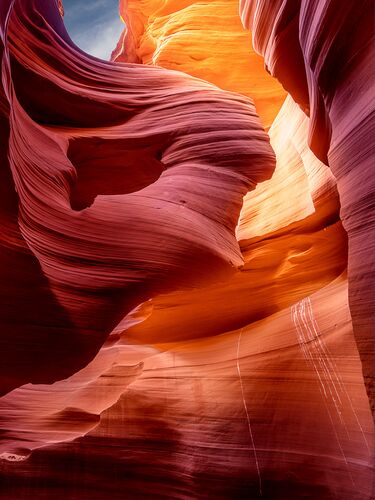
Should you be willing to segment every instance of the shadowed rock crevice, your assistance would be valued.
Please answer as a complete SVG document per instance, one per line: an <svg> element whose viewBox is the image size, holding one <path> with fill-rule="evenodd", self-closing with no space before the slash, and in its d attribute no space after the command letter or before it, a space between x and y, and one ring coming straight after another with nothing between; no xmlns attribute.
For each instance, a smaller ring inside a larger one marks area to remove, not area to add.
<svg viewBox="0 0 375 500"><path fill-rule="evenodd" d="M70 141L67 155L76 170L77 176L70 193L71 206L75 210L81 210L92 205L97 195L114 195L125 194L138 191L155 182L160 176L164 170L164 165L160 162L161 154L156 146L147 146L147 141L140 142L137 148L131 149L128 141L120 139L103 139L95 138L87 138L75 139Z"/></svg>

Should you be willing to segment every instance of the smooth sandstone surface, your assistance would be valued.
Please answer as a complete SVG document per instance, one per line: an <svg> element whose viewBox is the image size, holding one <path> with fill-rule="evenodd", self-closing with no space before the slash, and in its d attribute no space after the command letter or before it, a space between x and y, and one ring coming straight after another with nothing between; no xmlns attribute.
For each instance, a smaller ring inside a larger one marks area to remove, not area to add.
<svg viewBox="0 0 375 500"><path fill-rule="evenodd" d="M3 274L4 330L1 369L4 374L4 390L28 382L51 382L70 375L89 362L118 322L137 305L160 292L207 282L233 274L243 261L234 233L244 194L259 181L269 178L274 170L274 154L250 100L237 94L223 92L214 86L184 74L146 66L108 63L88 57L72 46L54 2L36 0L32 2L14 1L3 29L4 50L3 57L3 155L5 220Z"/></svg>
<svg viewBox="0 0 375 500"><path fill-rule="evenodd" d="M311 498L371 498L374 433L358 356L352 332L345 277L339 277L330 285L265 319L217 337L146 347L119 345L101 351L92 367L55 386L25 386L13 399L11 408L23 407L8 433L8 454L2 466L6 476L7 491L19 498L31 491L39 491L42 497L58 493L63 488L68 497L103 498L108 494L116 498L249 498L300 498L309 494ZM23 439L28 441L35 450L29 457ZM37 404L38 412L29 402L31 397Z"/></svg>
<svg viewBox="0 0 375 500"><path fill-rule="evenodd" d="M375 407L375 259L375 182L373 172L375 152L375 85L373 80L375 53L374 3L367 0L359 4L353 0L344 1L326 0L296 2L292 1L240 0L240 12L244 26L252 31L254 49L263 55L269 72L279 80L310 118L308 142L315 155L328 165L336 178L341 207L340 215L349 239L348 273L349 277L349 299L355 335L362 362L367 389L373 411Z"/></svg>
<svg viewBox="0 0 375 500"><path fill-rule="evenodd" d="M353 271L353 244L350 230L348 250L342 186L332 163L315 146L327 133L315 124L305 89L290 60L295 52L295 23L313 2L302 2L298 16L287 2L240 2L243 23L253 31L254 48L263 54L268 68L291 94L286 98L278 82L267 74L251 46L251 37L241 26L236 1L120 1L120 11L128 27L108 63L88 56L73 45L62 23L62 3L48 0L17 1L0 4L3 89L0 94L1 158L1 298L1 347L0 450L1 498L122 498L235 498L372 500L374 493L375 432L369 402L369 353L360 340L370 341L371 297L359 298L352 291L361 281ZM350 136L340 135L344 124L337 120L335 133L349 154L362 150L362 158L371 159L370 140L349 128ZM366 245L362 242L361 265L366 267L367 290L371 292L371 230ZM332 16L318 22L329 10L322 7L313 21L335 41ZM343 88L355 86L356 77L341 82ZM368 100L366 110L353 106L362 117L372 109ZM358 330L358 303L365 327ZM311 17L304 22L308 33Z"/></svg>
<svg viewBox="0 0 375 500"><path fill-rule="evenodd" d="M239 14L238 0L129 0L120 2L120 13L126 25L124 34L112 56L114 60L161 66L165 68L181 71L211 82L223 89L243 94L254 100L255 105L264 127L269 128L278 112L286 94L279 82L264 71L262 58L251 47L251 34L242 26Z"/></svg>

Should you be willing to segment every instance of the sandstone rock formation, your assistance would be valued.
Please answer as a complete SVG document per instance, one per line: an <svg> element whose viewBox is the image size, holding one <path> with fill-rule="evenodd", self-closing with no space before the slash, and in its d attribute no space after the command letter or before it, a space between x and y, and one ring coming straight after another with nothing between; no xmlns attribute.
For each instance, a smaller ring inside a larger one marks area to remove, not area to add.
<svg viewBox="0 0 375 500"><path fill-rule="evenodd" d="M375 179L373 175L375 123L374 114L374 102L375 86L373 80L375 54L374 29L375 8L373 2L366 0L360 6L353 0L344 1L327 0L294 2L293 1L241 0L240 9L242 20L245 26L252 30L254 48L264 56L267 70L278 79L295 100L309 116L309 145L316 156L329 165L336 178L341 207L340 215L349 238L348 270L349 274L349 299L356 341L362 361L366 384L373 410L375 409L375 344L374 340L375 324Z"/></svg>
<svg viewBox="0 0 375 500"><path fill-rule="evenodd" d="M370 173L373 86L364 77L366 57L370 57L369 2L362 17L350 0L340 9L332 2L315 2L240 1L242 23L253 32L254 48L264 56L268 71L278 79L289 94L269 75L251 47L251 35L242 28L236 1L129 0L119 3L127 27L109 63L88 56L73 45L63 25L61 1L49 0L14 0L0 4L2 79L0 98L1 207L1 365L2 375L0 465L5 498L166 498L373 499L375 433L369 402L371 398L372 244L371 182Z"/></svg>
<svg viewBox="0 0 375 500"><path fill-rule="evenodd" d="M238 12L238 0L129 0L120 2L120 11L126 25L125 32L113 54L114 60L156 65L184 72L211 82L223 89L243 94L254 100L259 115L264 126L268 128L272 123L285 97L285 92L278 81L267 74L263 68L264 64L262 58L251 49L251 35L243 28Z"/></svg>
<svg viewBox="0 0 375 500"><path fill-rule="evenodd" d="M5 310L1 369L4 374L5 388L27 382L50 382L70 375L91 360L116 324L134 307L160 292L197 284L232 274L243 261L234 233L244 194L259 181L269 178L274 170L274 155L249 99L242 96L223 92L209 84L179 73L143 66L116 65L89 58L71 44L54 2L36 0L32 2L14 1L3 25L3 163L5 183L3 281L10 284L4 291Z"/></svg>

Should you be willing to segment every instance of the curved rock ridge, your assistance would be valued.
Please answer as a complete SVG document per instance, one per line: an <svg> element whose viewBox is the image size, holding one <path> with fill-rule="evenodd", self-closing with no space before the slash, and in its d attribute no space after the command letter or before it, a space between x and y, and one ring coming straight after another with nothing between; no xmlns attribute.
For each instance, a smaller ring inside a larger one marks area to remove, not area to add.
<svg viewBox="0 0 375 500"><path fill-rule="evenodd" d="M126 26L123 36L112 56L114 60L140 63L150 65L156 65L184 72L211 82L223 89L240 93L253 99L258 113L265 127L269 128L279 109L286 95L280 84L263 70L263 60L251 48L251 35L242 27L238 12L238 0L120 0L120 12Z"/></svg>
<svg viewBox="0 0 375 500"><path fill-rule="evenodd" d="M3 391L26 382L49 383L72 374L91 360L116 324L135 306L160 292L220 279L232 274L243 261L234 233L244 194L258 182L269 178L274 169L274 155L250 100L184 74L140 65L107 63L88 56L73 45L66 32L55 0L17 1L2 5L3 76L2 107L2 170L4 194L2 216L7 230L2 235L2 282L8 284L3 290L1 367L4 384Z"/></svg>
<svg viewBox="0 0 375 500"><path fill-rule="evenodd" d="M72 44L61 22L61 0L16 0L1 47L4 90L0 94L1 157L0 208L3 296L2 350L3 390L15 388L0 398L0 450L1 498L135 499L230 499L234 498L372 500L375 492L373 479L375 435L348 303L347 236L340 219L340 201L334 172L310 150L308 138L311 120L293 88L282 106L281 86L262 69L250 45L250 34L241 29L235 1L151 0L120 2L120 8L128 28L114 52L115 65L89 57ZM253 97L265 126L278 113L266 137L247 96ZM0 3L0 21L4 27L9 1ZM174 70L176 66L206 82Z"/></svg>
<svg viewBox="0 0 375 500"><path fill-rule="evenodd" d="M222 282L188 291L180 291L156 297L138 307L114 329L104 347L87 367L65 380L49 385L26 385L9 393L0 400L0 406L6 438L0 446L0 452L14 453L23 448L30 450L43 446L47 443L67 441L86 433L97 425L95 418L117 401L143 372L143 366L149 356L157 355L166 348L159 344L172 343L183 345L184 341L224 334L239 327L245 327L261 318L266 318L280 311L288 310L296 301L302 301L341 274L346 266L345 235L339 222L319 230L312 231L313 225L305 222L294 227L294 234L275 234L272 239L241 241L241 247L245 265L233 278ZM316 270L316 262L321 262L320 269ZM213 337L211 343L213 350L215 342Z"/></svg>
<svg viewBox="0 0 375 500"><path fill-rule="evenodd" d="M264 56L266 66L271 74L275 76L309 116L309 144L313 152L330 167L336 179L341 205L341 218L349 238L348 272L349 276L349 299L355 335L363 366L364 374L371 405L375 409L375 222L374 208L375 188L373 169L375 158L375 86L373 77L375 54L374 2L366 0L359 5L353 0L342 2L337 0L301 1L240 0L240 10L243 24L252 31L254 49Z"/></svg>
<svg viewBox="0 0 375 500"><path fill-rule="evenodd" d="M44 417L36 419L31 407L24 414L20 413L6 437L13 445L2 465L7 478L5 492L17 498L32 490L48 495L59 494L63 480L64 492L69 498L78 498L85 494L95 499L107 498L109 494L115 498L153 497L160 498L251 498L298 499L308 492L312 498L371 499L374 430L353 335L347 299L347 282L344 275L317 292L265 319L217 337L145 347L124 345L101 350L97 358L116 360L111 369L96 382L97 399L95 403L92 383L81 389L75 382L94 381L88 370L71 378L70 387L36 386L23 388L13 402L13 410L34 393ZM49 444L30 454L27 438L31 437ZM87 412L98 413L101 404L109 408L100 412L100 421L96 424ZM142 359L143 363L127 369L122 363ZM53 444L57 435L61 441L69 435L76 438L66 443ZM116 379L123 392L114 403ZM22 419L28 433L19 433ZM70 408L79 400L80 410Z"/></svg>

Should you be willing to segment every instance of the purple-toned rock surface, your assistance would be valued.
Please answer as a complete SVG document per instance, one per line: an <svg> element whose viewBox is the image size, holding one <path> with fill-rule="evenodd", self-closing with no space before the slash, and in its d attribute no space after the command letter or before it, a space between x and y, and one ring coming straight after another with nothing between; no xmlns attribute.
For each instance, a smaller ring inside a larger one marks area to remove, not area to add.
<svg viewBox="0 0 375 500"><path fill-rule="evenodd" d="M124 33L117 48L118 58L146 63L107 62L88 56L73 44L63 25L63 4L56 0L2 0L0 4L0 53L2 76L0 91L0 430L0 499L169 499L373 500L375 430L369 402L373 393L374 238L373 186L374 104L371 4L348 1L240 1L242 23L253 32L254 48L264 56L267 69L290 92L267 133L263 130L250 96L254 91L263 121L275 116L282 97L278 83L259 73L246 80L239 70L248 36L234 16L232 0L130 0L120 4L131 29ZM185 40L184 50L178 53L183 72L173 71L173 44ZM250 66L260 72L259 58L249 46ZM185 42L195 27L194 45ZM217 62L230 53L224 68ZM216 55L212 40L221 40Z"/></svg>

